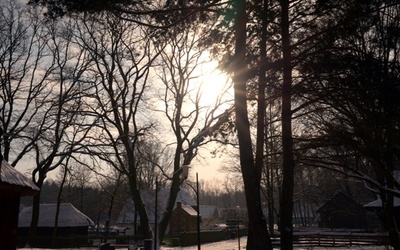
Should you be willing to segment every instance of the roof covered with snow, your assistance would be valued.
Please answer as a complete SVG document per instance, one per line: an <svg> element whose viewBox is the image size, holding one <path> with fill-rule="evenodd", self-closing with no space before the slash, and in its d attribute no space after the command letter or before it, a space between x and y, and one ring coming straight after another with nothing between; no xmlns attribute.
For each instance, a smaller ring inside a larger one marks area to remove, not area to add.
<svg viewBox="0 0 400 250"><path fill-rule="evenodd" d="M59 227L80 227L94 225L92 220L77 209L70 203L61 203L59 212L58 223ZM56 204L41 204L40 207L38 227L54 227L55 223L56 208ZM26 207L19 213L19 218L18 227L30 227L31 220L32 214L32 207Z"/></svg>
<svg viewBox="0 0 400 250"><path fill-rule="evenodd" d="M338 209L342 210L343 209L347 210L348 209L357 209L355 210L363 209L362 205L355 200L351 197L341 191L337 192L333 197L328 200L320 207L315 211L318 213L325 213L329 212L330 213L333 211L337 211Z"/></svg>
<svg viewBox="0 0 400 250"><path fill-rule="evenodd" d="M23 196L30 195L34 195L39 192L39 188L33 183L33 181L15 169L6 161L2 159L0 166L0 190L8 190L20 193Z"/></svg>
<svg viewBox="0 0 400 250"><path fill-rule="evenodd" d="M132 224L135 219L135 208L133 200L130 197L125 203L123 208L118 217L116 222L119 224ZM145 204L150 223L155 223L155 190L142 190L141 193L143 201ZM169 188L163 188L158 191L157 201L157 210L158 218L160 218L165 208L169 194ZM182 189L178 193L174 208L177 206L177 202L181 202L182 205L186 205L195 206L197 205L196 201L191 197L189 193ZM138 224L140 222L140 216L136 215Z"/></svg>
<svg viewBox="0 0 400 250"><path fill-rule="evenodd" d="M192 206L188 205L182 204L181 207L185 212L191 216L197 216L197 212Z"/></svg>
<svg viewBox="0 0 400 250"><path fill-rule="evenodd" d="M381 198L377 198L377 199L371 202L366 204L366 205L363 206L366 208L381 208L382 206L382 202ZM394 197L394 202L393 206L395 207L399 207L400 205L400 198L398 197Z"/></svg>
<svg viewBox="0 0 400 250"><path fill-rule="evenodd" d="M371 202L364 205L365 208L381 208L382 206L382 201L380 197L377 198L377 199ZM393 177L399 184L400 182L400 170L394 170L393 173ZM400 198L395 196L393 202L393 206L395 207L399 207L400 205Z"/></svg>
<svg viewBox="0 0 400 250"><path fill-rule="evenodd" d="M218 210L216 206L214 205L200 205L200 214L201 214L203 219L211 219L215 217L218 218Z"/></svg>

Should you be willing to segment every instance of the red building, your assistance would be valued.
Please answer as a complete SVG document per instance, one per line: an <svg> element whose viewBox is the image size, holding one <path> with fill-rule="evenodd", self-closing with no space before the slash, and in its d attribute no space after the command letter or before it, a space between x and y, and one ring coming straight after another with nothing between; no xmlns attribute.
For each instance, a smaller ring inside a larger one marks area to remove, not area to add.
<svg viewBox="0 0 400 250"><path fill-rule="evenodd" d="M170 221L170 234L175 234L185 232L190 232L197 231L197 212L193 207L189 205L185 205L180 202L178 202L176 207L172 214Z"/></svg>

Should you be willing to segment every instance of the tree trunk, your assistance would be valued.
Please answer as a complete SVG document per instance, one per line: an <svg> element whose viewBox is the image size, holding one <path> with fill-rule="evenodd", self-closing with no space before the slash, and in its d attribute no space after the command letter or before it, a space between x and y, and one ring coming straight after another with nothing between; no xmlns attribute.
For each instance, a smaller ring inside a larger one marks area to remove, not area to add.
<svg viewBox="0 0 400 250"><path fill-rule="evenodd" d="M274 190L274 179L272 150L274 146L272 135L270 139L265 141L267 149L269 146L269 154L272 156L267 156L266 159L266 183L267 189L266 194L267 192L268 214L268 223L269 233L272 234L274 233L274 226L275 222L274 217L274 198L273 194ZM269 107L269 112L268 123L267 121L270 131L272 131L271 127L272 119L271 120L272 114L272 107L271 109L272 104L270 104ZM268 131L267 128L266 131Z"/></svg>
<svg viewBox="0 0 400 250"><path fill-rule="evenodd" d="M281 249L286 250L293 250L293 226L292 222L293 206L294 173L294 160L293 151L292 128L291 121L292 117L291 104L291 90L292 78L291 53L289 27L289 0L281 0L281 27L283 62L283 73L282 96L282 139L283 161L283 171L282 192L280 202L280 223L281 245Z"/></svg>
<svg viewBox="0 0 400 250"><path fill-rule="evenodd" d="M268 170L267 178L267 194L268 212L268 221L269 233L272 234L274 233L274 203L273 190L272 171Z"/></svg>
<svg viewBox="0 0 400 250"><path fill-rule="evenodd" d="M180 189L181 182L180 177L181 171L181 165L189 165L191 160L185 159L181 162L182 157L181 156L181 152L183 151L182 140L181 135L179 130L175 133L177 141L177 146L175 150L174 163L174 174L173 174L171 186L166 206L159 224L158 227L158 242L162 242L163 238L166 233L167 228L170 221L177 197L177 195ZM177 114L175 122L176 122L176 127L179 127L179 120L181 116L180 114ZM181 113L181 107L182 103L180 102L177 108L178 112Z"/></svg>
<svg viewBox="0 0 400 250"><path fill-rule="evenodd" d="M62 179L57 197L55 220L55 222L52 234L52 247L56 247L56 241L58 225L59 214L59 210L61 202L61 198L64 185L65 184L68 171L67 167L68 163L65 166L64 174Z"/></svg>
<svg viewBox="0 0 400 250"><path fill-rule="evenodd" d="M267 9L267 4L268 0L263 0L263 15L261 32L260 49L259 69L258 80L258 85L257 108L257 126L256 149L256 154L255 165L256 169L257 179L261 182L262 171L264 164L264 152L265 134L267 130L266 121L265 123L266 105L265 95L266 87L266 74L267 68L266 61L266 51L267 33L266 35L267 23L266 17ZM260 185L260 183L257 184Z"/></svg>
<svg viewBox="0 0 400 250"><path fill-rule="evenodd" d="M381 196L382 204L384 212L384 216L387 232L388 230L390 245L396 250L400 250L400 239L398 229L396 224L394 208L394 195L391 193L385 191L381 191ZM386 183L387 188L392 189L394 188L394 183L395 181L392 176L394 168L393 162L394 162L393 155L391 152L391 147L389 146L386 150L385 157L388 163L384 165L388 167L385 170L381 169L375 170L378 171L383 172L384 180L380 183ZM390 141L391 139L387 140Z"/></svg>
<svg viewBox="0 0 400 250"><path fill-rule="evenodd" d="M144 239L152 239L153 237L151 228L149 223L149 219L147 213L144 202L143 201L140 192L137 187L136 178L135 172L131 169L130 170L129 179L129 183L130 189L135 206L135 210L139 215L140 219L140 223L142 231L142 235Z"/></svg>
<svg viewBox="0 0 400 250"><path fill-rule="evenodd" d="M183 157L183 163L182 158L181 152L183 151L183 141L179 130L176 134L178 144L175 152L174 167L174 173L167 203L166 207L160 222L158 226L158 242L162 242L172 215L172 214L180 187L182 183L181 175L182 171L182 166L186 165L190 165L192 161L196 154L195 152L198 145L191 144ZM181 119L176 119L176 127L179 127L179 120ZM182 102L177 109L181 110ZM181 117L181 115L177 115L176 118Z"/></svg>
<svg viewBox="0 0 400 250"><path fill-rule="evenodd" d="M173 210L177 196L178 193L180 189L180 185L179 176L177 174L173 176L173 179L169 195L167 202L166 208L163 214L158 227L158 241L161 242L166 232Z"/></svg>
<svg viewBox="0 0 400 250"><path fill-rule="evenodd" d="M33 197L32 212L32 217L27 241L27 245L31 247L35 246L36 242L37 230L38 223L39 221L40 203L41 189L44 181L44 177L40 175L39 178L38 182L35 183L38 188L39 186L40 192L39 190L38 194Z"/></svg>
<svg viewBox="0 0 400 250"><path fill-rule="evenodd" d="M239 143L240 163L244 184L249 221L249 228L247 245L247 249L272 249L272 245L268 234L265 217L263 216L260 192L260 182L254 161L247 108L246 83L247 79L246 49L246 22L247 24L246 4L245 0L240 0L236 2L237 4L237 14L235 22L235 57L233 61L233 71L234 93L235 103L236 125Z"/></svg>
<svg viewBox="0 0 400 250"><path fill-rule="evenodd" d="M381 195L382 203L384 211L384 216L387 232L388 230L390 245L392 246L394 250L400 250L400 241L396 223L394 215L393 198L394 200L393 194L388 194L390 193L385 192L385 194Z"/></svg>

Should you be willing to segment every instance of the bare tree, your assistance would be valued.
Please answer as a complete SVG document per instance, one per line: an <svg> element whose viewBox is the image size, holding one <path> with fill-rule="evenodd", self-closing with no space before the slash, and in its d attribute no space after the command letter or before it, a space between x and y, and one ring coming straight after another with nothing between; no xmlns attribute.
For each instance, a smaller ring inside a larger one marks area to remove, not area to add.
<svg viewBox="0 0 400 250"><path fill-rule="evenodd" d="M15 167L20 160L29 152L33 149L34 142L39 137L40 133L35 133L34 128L31 123L38 119L43 115L42 109L45 109L45 101L48 93L47 84L47 80L56 67L55 62L52 58L51 54L45 52L46 48L46 42L42 38L47 32L43 22L25 7L14 1L2 1L0 4L0 76L1 90L0 101L0 125L4 133L2 142L4 151L3 154L5 160L9 161L11 165Z"/></svg>
<svg viewBox="0 0 400 250"><path fill-rule="evenodd" d="M84 83L80 81L89 63L83 51L72 46L71 41L71 23L66 22L62 25L55 22L53 23L48 23L46 27L50 37L41 37L41 39L45 39L46 49L53 57L52 64L55 68L54 70L45 81L46 85L43 90L44 98L40 100L36 99L42 106L38 110L39 116L30 122L32 136L28 137L32 143L35 165L32 172L32 176L33 180L37 186L41 187L48 173L56 169L69 157L76 151L87 132L81 125L85 122L85 118L81 116L79 111L82 110L82 94L86 88ZM32 219L29 236L29 244L34 245L39 212L40 195L34 196Z"/></svg>
<svg viewBox="0 0 400 250"><path fill-rule="evenodd" d="M139 185L141 190L150 190L155 189L156 178L160 186L165 186L168 181L167 178L163 178L163 172L167 172L171 170L173 159L173 151L169 148L165 148L156 138L152 138L147 141L140 141L140 147L137 147L137 156L138 173Z"/></svg>
<svg viewBox="0 0 400 250"><path fill-rule="evenodd" d="M108 203L107 201L108 206L106 210L107 212L105 222L105 226L106 234L109 234L110 224L112 220L112 217L116 202L121 201L120 197L124 197L123 192L121 192L121 189L126 182L126 176L120 171L114 168L109 169L110 173L111 174L107 174L107 177L102 178L98 181L101 190L103 194L107 194L108 198Z"/></svg>
<svg viewBox="0 0 400 250"><path fill-rule="evenodd" d="M7 160L14 159L12 163L14 166L24 158L32 158L31 165L33 180L37 186L41 187L48 173L60 166L65 159L71 155L77 143L85 134L79 126L83 118L79 116L80 102L80 94L84 87L79 80L88 64L80 50L71 51L70 28L68 22L62 25L55 22L44 22L40 17L41 9L24 9L18 5L18 2L10 2L9 5L2 5L1 26L2 33L0 47L0 78L2 87L0 124L6 132L4 136L5 156ZM40 193L34 197L32 219L28 243L34 245L39 212Z"/></svg>
<svg viewBox="0 0 400 250"><path fill-rule="evenodd" d="M215 82L207 84L218 84L222 85L221 91L211 105L202 103L202 98L207 98L205 89L212 87L200 80L201 68L207 66L207 62L205 59L205 52L197 47L201 37L207 35L199 26L184 30L171 30L166 32L160 31L164 40L159 39L161 60L158 74L164 86L159 94L164 110L159 110L164 113L171 130L171 141L170 145L174 147L173 162L173 170L169 173L165 173L168 178L171 182L170 187L170 191L167 203L159 225L158 241L161 242L166 232L168 225L182 180L180 176L183 165L190 165L192 161L196 156L200 147L210 141L230 120L232 109L230 105L231 100L226 98L226 94L230 86L227 82Z"/></svg>
<svg viewBox="0 0 400 250"><path fill-rule="evenodd" d="M142 236L146 239L152 239L152 233L149 223L149 219L140 192L140 156L140 148L144 145L142 141L153 127L153 121L144 108L145 91L149 83L149 70L157 55L153 53L151 40L147 39L146 30L131 22L123 20L119 17L109 13L104 13L96 15L84 15L79 22L79 28L76 34L76 38L81 47L89 53L94 65L89 69L92 89L87 96L85 101L88 108L85 114L97 122L91 128L91 132L86 143L87 152L110 165L125 175L128 179L130 191L141 221Z"/></svg>
<svg viewBox="0 0 400 250"><path fill-rule="evenodd" d="M272 245L268 233L264 216L262 211L260 183L261 173L260 166L256 165L253 153L252 143L247 106L247 94L246 83L249 78L246 60L247 44L246 38L247 30L246 26L249 18L246 8L246 1L242 0L235 3L236 12L234 18L235 31L234 32L234 53L232 65L233 77L235 93L235 107L236 125L239 144L240 163L244 184L249 221L249 235L247 249L272 249Z"/></svg>

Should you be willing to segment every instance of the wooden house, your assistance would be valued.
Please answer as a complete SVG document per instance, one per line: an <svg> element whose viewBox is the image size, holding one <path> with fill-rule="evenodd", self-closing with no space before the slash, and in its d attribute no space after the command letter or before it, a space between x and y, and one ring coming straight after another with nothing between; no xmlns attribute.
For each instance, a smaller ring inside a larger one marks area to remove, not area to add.
<svg viewBox="0 0 400 250"><path fill-rule="evenodd" d="M347 195L342 192L340 192L335 195L319 208L316 212L319 213L319 226L322 228L326 228L361 229L365 229L367 226L366 212L363 206L353 199Z"/></svg>
<svg viewBox="0 0 400 250"><path fill-rule="evenodd" d="M197 211L191 206L183 204L180 202L178 202L177 205L172 214L169 225L170 225L170 229L169 233L172 234L176 234L186 232L192 232L197 230Z"/></svg>
<svg viewBox="0 0 400 250"><path fill-rule="evenodd" d="M16 249L17 235L18 215L21 196L31 196L36 195L39 191L39 189L31 180L15 169L6 161L1 159L0 162L0 237L0 249Z"/></svg>

